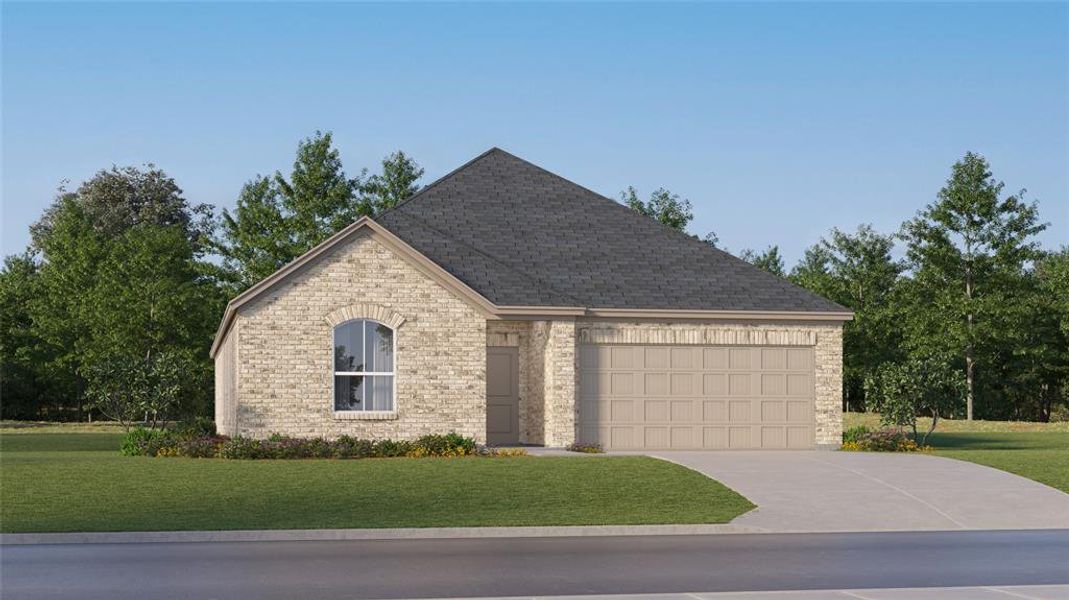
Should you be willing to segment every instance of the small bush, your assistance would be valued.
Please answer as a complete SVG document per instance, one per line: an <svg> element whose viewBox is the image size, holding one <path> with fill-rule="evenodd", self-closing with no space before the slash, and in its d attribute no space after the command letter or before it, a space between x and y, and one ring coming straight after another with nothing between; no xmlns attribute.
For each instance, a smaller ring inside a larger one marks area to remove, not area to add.
<svg viewBox="0 0 1069 600"><path fill-rule="evenodd" d="M599 443L587 443L575 442L566 447L567 451L582 453L595 454L605 453L602 447Z"/></svg>
<svg viewBox="0 0 1069 600"><path fill-rule="evenodd" d="M863 425L859 425L851 428L843 432L842 439L843 443L857 442L863 437L871 433L871 430L867 427Z"/></svg>
<svg viewBox="0 0 1069 600"><path fill-rule="evenodd" d="M914 452L923 450L908 434L901 430L892 428L873 431L858 427L844 433L844 441L841 448L848 451L891 452ZM849 433L852 439L847 439L847 433ZM860 429L865 429L865 431L856 431Z"/></svg>
<svg viewBox="0 0 1069 600"><path fill-rule="evenodd" d="M120 446L120 454L127 456L156 456L160 449L173 444L175 440L173 433L167 430L159 429L151 429L143 427L135 427L125 434Z"/></svg>
<svg viewBox="0 0 1069 600"><path fill-rule="evenodd" d="M400 457L406 456L412 448L411 442L385 439L374 442L373 456L385 458Z"/></svg>
<svg viewBox="0 0 1069 600"><path fill-rule="evenodd" d="M415 453L421 456L449 457L456 456L466 456L474 454L476 450L475 439L462 436L454 432L443 435L434 434L421 436L407 454Z"/></svg>

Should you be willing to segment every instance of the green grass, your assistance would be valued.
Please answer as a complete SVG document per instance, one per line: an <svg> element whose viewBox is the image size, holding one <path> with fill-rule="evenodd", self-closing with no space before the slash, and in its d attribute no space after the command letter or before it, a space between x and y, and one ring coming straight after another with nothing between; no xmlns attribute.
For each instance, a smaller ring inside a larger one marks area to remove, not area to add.
<svg viewBox="0 0 1069 600"><path fill-rule="evenodd" d="M977 463L1014 473L1069 493L1069 432L935 432L928 440L938 455Z"/></svg>
<svg viewBox="0 0 1069 600"><path fill-rule="evenodd" d="M981 464L1020 475L1069 493L1069 422L1040 423L1036 422L941 420L928 441L937 455ZM880 427L878 413L845 413L844 428L863 425L876 429ZM921 418L918 425L926 430L931 421Z"/></svg>
<svg viewBox="0 0 1069 600"><path fill-rule="evenodd" d="M128 457L116 454L120 435L109 433L4 433L0 437L0 532L19 532L261 529L705 523L724 523L754 508L749 501L726 487L684 467L647 457L558 457L269 461Z"/></svg>

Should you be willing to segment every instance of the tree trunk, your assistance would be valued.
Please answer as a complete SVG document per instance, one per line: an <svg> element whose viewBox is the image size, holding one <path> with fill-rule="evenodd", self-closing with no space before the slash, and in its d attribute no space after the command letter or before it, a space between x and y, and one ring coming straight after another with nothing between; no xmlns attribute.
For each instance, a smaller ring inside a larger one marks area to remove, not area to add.
<svg viewBox="0 0 1069 600"><path fill-rule="evenodd" d="M972 304L973 288L972 283L971 246L968 251L968 257L965 266L965 288L967 307L966 345L965 350L966 374L966 419L969 421L973 420L974 394L974 370L973 347L973 337L974 317Z"/></svg>

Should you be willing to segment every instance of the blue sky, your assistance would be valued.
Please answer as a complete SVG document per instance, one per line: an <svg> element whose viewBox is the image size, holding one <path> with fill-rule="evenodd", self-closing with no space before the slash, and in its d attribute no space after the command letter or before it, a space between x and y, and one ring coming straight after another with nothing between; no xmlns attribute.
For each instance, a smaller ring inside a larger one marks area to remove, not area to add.
<svg viewBox="0 0 1069 600"><path fill-rule="evenodd" d="M2 4L2 253L19 252L28 242L27 230L65 179L74 185L109 165L156 163L176 179L191 201L231 207L242 184L256 174L289 169L297 141L318 129L333 131L348 171L376 165L384 154L401 148L425 165L429 181L496 145L611 197L632 184L644 195L662 185L694 202L694 234L715 230L730 250L779 244L791 264L828 229L868 222L888 232L934 197L954 162L969 149L984 154L1010 190L1026 187L1051 227L1041 238L1047 246L1069 243L1069 4L845 4L390 4L73 4Z"/></svg>

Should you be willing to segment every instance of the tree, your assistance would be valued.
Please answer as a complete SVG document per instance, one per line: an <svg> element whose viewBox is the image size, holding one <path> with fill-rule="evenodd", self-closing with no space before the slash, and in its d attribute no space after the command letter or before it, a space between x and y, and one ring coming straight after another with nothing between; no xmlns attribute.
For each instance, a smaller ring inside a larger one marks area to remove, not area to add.
<svg viewBox="0 0 1069 600"><path fill-rule="evenodd" d="M41 249L51 235L68 201L76 203L93 230L105 237L113 237L132 227L143 224L178 227L199 255L204 251L212 228L212 206L204 204L189 204L175 181L150 162L141 169L132 166L122 167L113 166L110 170L101 170L71 193L61 186L53 203L30 229L34 248Z"/></svg>
<svg viewBox="0 0 1069 600"><path fill-rule="evenodd" d="M621 202L630 208L667 226L682 232L686 230L687 225L693 220L693 214L691 202L678 196L663 188L659 188L652 193L649 200L645 202L640 199L635 188L630 186L621 195Z"/></svg>
<svg viewBox="0 0 1069 600"><path fill-rule="evenodd" d="M66 383L70 392L64 400L68 407L81 408L89 370L102 359L123 356L139 359L164 352L180 353L198 366L184 373L189 399L199 399L202 412L211 396L208 350L223 300L199 255L205 250L198 214L209 214L187 203L172 180L161 172L126 168L100 172L72 193L61 191L52 207L35 227L33 245L37 273L33 296L27 304L30 326L28 338L19 343L24 352L33 347L41 358L38 377ZM39 408L45 406L46 398L39 394L34 401Z"/></svg>
<svg viewBox="0 0 1069 600"><path fill-rule="evenodd" d="M915 441L921 446L926 445L928 437L936 427L940 418L951 414L960 406L965 390L961 373L950 366L946 360L935 357L913 357L902 362L884 364L866 379L866 396L869 401L869 409L880 413L882 424L887 426L910 427ZM931 418L930 426L921 437L918 433L917 415L924 415Z"/></svg>
<svg viewBox="0 0 1069 600"><path fill-rule="evenodd" d="M233 284L232 294L248 288L363 216L373 216L393 206L417 190L416 181L423 175L423 169L410 157L399 151L387 156L382 162L382 172L368 177L366 169L352 179L346 175L337 149L333 147L331 133L316 132L312 137L300 141L291 173L287 179L278 171L271 177L257 176L243 186L234 212L224 210L218 234L212 246L223 258L224 277Z"/></svg>
<svg viewBox="0 0 1069 600"><path fill-rule="evenodd" d="M394 207L398 203L415 194L420 189L417 183L424 173L424 169L414 160L400 150L389 155L382 160L382 172L369 177L362 187L362 191L370 203L373 209L371 214L376 215Z"/></svg>
<svg viewBox="0 0 1069 600"><path fill-rule="evenodd" d="M777 245L773 245L768 247L765 251L758 253L750 249L744 249L740 254L739 258L746 261L763 270L783 278L786 274L784 264Z"/></svg>
<svg viewBox="0 0 1069 600"><path fill-rule="evenodd" d="M69 380L49 376L46 367L57 359L34 333L31 305L41 292L39 266L29 252L7 257L0 272L0 385L3 391L0 413L4 419L38 419L44 416L56 417L56 412L73 393Z"/></svg>
<svg viewBox="0 0 1069 600"><path fill-rule="evenodd" d="M151 429L164 426L179 414L178 409L183 394L185 378L191 365L187 358L169 353L155 355L132 360L127 356L108 357L93 364L88 373L89 384L87 395L90 406L114 421L118 421L127 431L134 422L142 422Z"/></svg>
<svg viewBox="0 0 1069 600"><path fill-rule="evenodd" d="M790 277L796 284L849 308L854 311L854 319L845 323L843 335L844 353L844 391L847 407L864 408L864 380L882 364L903 359L900 351L901 339L899 322L901 317L895 309L898 304L898 282L904 266L892 258L894 237L876 232L870 225L860 225L854 234L833 229L828 236L806 250L804 257L792 270Z"/></svg>
<svg viewBox="0 0 1069 600"><path fill-rule="evenodd" d="M950 178L938 194L937 199L904 225L900 235L905 242L910 270L909 295L912 299L907 341L914 352L951 352L963 359L967 393L967 418L972 420L977 392L977 367L984 364L985 352L992 348L998 333L1020 326L1005 309L1010 306L1021 283L1024 266L1039 257L1038 246L1033 237L1047 226L1039 222L1037 206L1022 201L1023 193L1002 197L1004 183L995 180L985 159L971 152L953 166Z"/></svg>

